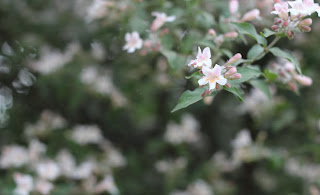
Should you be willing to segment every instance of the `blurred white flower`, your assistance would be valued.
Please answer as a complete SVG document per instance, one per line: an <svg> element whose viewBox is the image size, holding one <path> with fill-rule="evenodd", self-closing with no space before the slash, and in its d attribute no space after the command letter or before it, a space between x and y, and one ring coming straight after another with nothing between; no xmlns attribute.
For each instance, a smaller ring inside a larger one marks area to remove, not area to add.
<svg viewBox="0 0 320 195"><path fill-rule="evenodd" d="M103 136L100 129L97 125L78 125L74 127L72 131L71 138L72 140L81 145L92 144L96 144L100 143L103 139Z"/></svg>
<svg viewBox="0 0 320 195"><path fill-rule="evenodd" d="M61 172L59 167L57 163L51 160L47 160L42 162L41 162L36 165L36 171L39 177L43 179L45 179L51 181L55 180L56 178L60 176Z"/></svg>
<svg viewBox="0 0 320 195"><path fill-rule="evenodd" d="M171 122L168 124L167 129L165 133L164 138L167 142L174 144L179 144L184 142L189 143L195 143L199 141L200 141L201 136L200 135L199 128L199 124L197 120L191 115L187 114L182 116L182 123L181 125Z"/></svg>
<svg viewBox="0 0 320 195"><path fill-rule="evenodd" d="M158 172L165 173L173 173L178 170L184 169L187 165L187 160L183 157L179 157L179 158L172 160L161 160L157 162L156 161L155 167Z"/></svg>
<svg viewBox="0 0 320 195"><path fill-rule="evenodd" d="M95 189L96 193L97 193L101 194L99 193L107 192L113 195L118 194L119 194L119 191L114 181L114 179L112 175L108 174L109 175L105 175L103 180L96 185Z"/></svg>
<svg viewBox="0 0 320 195"><path fill-rule="evenodd" d="M15 182L17 186L16 187L14 190L14 195L29 195L29 194L33 189L33 179L30 175L18 173L14 173L13 177Z"/></svg>
<svg viewBox="0 0 320 195"><path fill-rule="evenodd" d="M29 137L35 137L42 136L47 134L52 130L62 128L66 125L66 120L59 115L49 110L44 110L41 114L40 119L34 124L26 124L25 126L24 133Z"/></svg>
<svg viewBox="0 0 320 195"><path fill-rule="evenodd" d="M47 180L38 179L35 184L35 191L36 191L43 195L46 195L51 194L49 193L53 190L54 186L51 182L45 181Z"/></svg>
<svg viewBox="0 0 320 195"><path fill-rule="evenodd" d="M68 150L64 149L66 150L61 150L58 154L56 158L56 160L59 166L61 171L61 175L62 175L69 178L72 177L75 171L76 166L76 162L74 158L71 153Z"/></svg>
<svg viewBox="0 0 320 195"><path fill-rule="evenodd" d="M127 53L132 53L137 49L141 49L143 45L143 41L140 37L139 33L135 31L131 33L126 33L125 36L126 43L123 48L123 50L127 50L129 52Z"/></svg>
<svg viewBox="0 0 320 195"><path fill-rule="evenodd" d="M98 60L102 60L105 56L106 53L104 48L102 44L98 42L94 42L92 43L91 44L91 54L94 58Z"/></svg>
<svg viewBox="0 0 320 195"><path fill-rule="evenodd" d="M36 139L32 139L29 143L29 155L30 161L35 162L39 160L40 156L44 154L46 151L46 145L42 143L38 140Z"/></svg>
<svg viewBox="0 0 320 195"><path fill-rule="evenodd" d="M107 14L107 9L109 4L108 0L94 0L90 6L87 10L87 14L86 18L87 22L91 22L92 20L101 18L106 16Z"/></svg>
<svg viewBox="0 0 320 195"><path fill-rule="evenodd" d="M91 161L86 161L82 163L74 170L74 172L72 176L73 179L82 180L80 179L85 179L89 178L92 174L95 167L95 164Z"/></svg>
<svg viewBox="0 0 320 195"><path fill-rule="evenodd" d="M200 179L197 180L189 185L185 191L175 191L169 194L172 195L213 195L213 191L210 185L204 181Z"/></svg>
<svg viewBox="0 0 320 195"><path fill-rule="evenodd" d="M285 166L285 170L291 175L295 176L300 177L310 182L313 181L320 179L320 165L307 162L300 161L300 162L296 159L295 158L291 158L286 162Z"/></svg>
<svg viewBox="0 0 320 195"><path fill-rule="evenodd" d="M152 16L155 16L156 17L153 22L151 26L151 31L154 32L158 30L165 22L171 22L175 21L176 17L177 16L167 16L166 13L154 12L152 12Z"/></svg>
<svg viewBox="0 0 320 195"><path fill-rule="evenodd" d="M29 159L28 150L24 147L16 145L11 145L9 146L4 146L2 149L1 157L0 158L0 167L3 168L7 168L16 167L14 168L20 167L28 163L29 161Z"/></svg>
<svg viewBox="0 0 320 195"><path fill-rule="evenodd" d="M48 46L41 48L40 53L40 59L36 61L32 61L29 63L29 67L35 71L36 71L44 75L46 75L54 72L64 66L64 65L72 60L74 55L80 50L80 45L77 43L72 43L67 46L67 47L65 52L63 53L61 52L48 47Z"/></svg>
<svg viewBox="0 0 320 195"><path fill-rule="evenodd" d="M252 144L252 141L250 133L247 129L244 129L242 130L237 134L235 139L233 141L232 139L232 144L233 148L240 148L248 146Z"/></svg>

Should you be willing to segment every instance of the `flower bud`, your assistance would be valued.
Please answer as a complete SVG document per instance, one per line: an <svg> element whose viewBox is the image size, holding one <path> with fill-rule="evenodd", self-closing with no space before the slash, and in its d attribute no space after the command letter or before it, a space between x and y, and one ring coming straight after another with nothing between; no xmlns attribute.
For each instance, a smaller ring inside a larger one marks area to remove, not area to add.
<svg viewBox="0 0 320 195"><path fill-rule="evenodd" d="M201 96L204 98L206 95L210 95L211 94L210 90L205 90L202 94Z"/></svg>
<svg viewBox="0 0 320 195"><path fill-rule="evenodd" d="M238 34L237 32L227 32L229 33L225 33L223 36L226 38L235 38L239 35Z"/></svg>
<svg viewBox="0 0 320 195"><path fill-rule="evenodd" d="M270 28L273 30L277 30L278 28L278 26L276 25L274 25Z"/></svg>
<svg viewBox="0 0 320 195"><path fill-rule="evenodd" d="M288 30L286 33L286 34L288 37L288 38L292 39L294 34L292 31Z"/></svg>
<svg viewBox="0 0 320 195"><path fill-rule="evenodd" d="M221 45L224 41L224 40L223 36L219 35L221 36L218 36L216 40L217 44Z"/></svg>
<svg viewBox="0 0 320 195"><path fill-rule="evenodd" d="M237 0L230 0L229 3L229 10L231 14L235 14L238 10L239 6L239 1Z"/></svg>
<svg viewBox="0 0 320 195"><path fill-rule="evenodd" d="M284 21L283 24L284 27L286 27L290 24L289 23L288 21Z"/></svg>
<svg viewBox="0 0 320 195"><path fill-rule="evenodd" d="M295 82L289 82L288 85L291 90L295 92L299 91L298 90L298 88Z"/></svg>
<svg viewBox="0 0 320 195"><path fill-rule="evenodd" d="M273 0L274 3L281 3L281 0Z"/></svg>
<svg viewBox="0 0 320 195"><path fill-rule="evenodd" d="M214 38L216 37L216 33L214 29L209 29L208 32L208 34Z"/></svg>
<svg viewBox="0 0 320 195"><path fill-rule="evenodd" d="M231 84L230 83L226 83L225 87L226 85L226 88L231 88Z"/></svg>
<svg viewBox="0 0 320 195"><path fill-rule="evenodd" d="M303 26L310 26L312 23L312 19L311 18L307 18L303 20L299 23L299 27L300 25Z"/></svg>
<svg viewBox="0 0 320 195"><path fill-rule="evenodd" d="M312 85L312 79L309 77L302 75L297 75L293 78L295 78L295 80L297 80L301 85L308 86Z"/></svg>
<svg viewBox="0 0 320 195"><path fill-rule="evenodd" d="M294 64L290 62L288 62L284 64L284 66L286 70L286 71L290 72L294 72L295 68Z"/></svg>
<svg viewBox="0 0 320 195"><path fill-rule="evenodd" d="M311 27L307 26L300 26L300 29L305 32L310 32L311 31Z"/></svg>
<svg viewBox="0 0 320 195"><path fill-rule="evenodd" d="M225 73L225 77L227 77L227 78L235 74L236 72L237 74L237 68L233 66Z"/></svg>
<svg viewBox="0 0 320 195"><path fill-rule="evenodd" d="M204 97L203 102L207 105L211 105L213 101L214 97L215 96L206 96L208 97Z"/></svg>
<svg viewBox="0 0 320 195"><path fill-rule="evenodd" d="M234 80L239 79L241 78L241 74L239 73L237 73L229 77L230 80Z"/></svg>
<svg viewBox="0 0 320 195"><path fill-rule="evenodd" d="M215 89L217 90L221 87L220 86L217 82Z"/></svg>
<svg viewBox="0 0 320 195"><path fill-rule="evenodd" d="M259 18L260 14L260 10L256 9L254 9L250 11L245 14L244 15L242 19L240 20L243 22L247 21L251 21Z"/></svg>
<svg viewBox="0 0 320 195"><path fill-rule="evenodd" d="M231 59L230 57L229 61L225 64L226 66L238 61L238 60L242 59L242 55L239 53L235 54Z"/></svg>

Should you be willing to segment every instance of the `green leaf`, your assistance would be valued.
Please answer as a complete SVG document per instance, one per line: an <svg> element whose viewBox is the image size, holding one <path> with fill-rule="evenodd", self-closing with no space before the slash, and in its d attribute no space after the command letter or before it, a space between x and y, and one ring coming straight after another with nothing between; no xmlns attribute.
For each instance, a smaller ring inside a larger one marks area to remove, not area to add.
<svg viewBox="0 0 320 195"><path fill-rule="evenodd" d="M243 96L239 91L237 87L233 87L229 88L224 87L225 90L235 95L235 96L239 101L243 101Z"/></svg>
<svg viewBox="0 0 320 195"><path fill-rule="evenodd" d="M213 44L212 40L202 40L197 42L196 41L197 45L208 47L211 49L215 49L217 47Z"/></svg>
<svg viewBox="0 0 320 195"><path fill-rule="evenodd" d="M270 91L268 83L263 80L251 80L250 83L252 86L260 90L270 99L271 97Z"/></svg>
<svg viewBox="0 0 320 195"><path fill-rule="evenodd" d="M264 49L261 45L257 44L253 46L249 51L247 55L248 60L249 59L252 59L264 51ZM257 60L261 59L264 55L263 55L258 58L257 59Z"/></svg>
<svg viewBox="0 0 320 195"><path fill-rule="evenodd" d="M286 59L294 64L296 69L300 75L301 73L302 75L301 71L300 64L296 58L291 54L284 51L277 47L274 47L270 49L270 52L274 55L278 57L281 57Z"/></svg>
<svg viewBox="0 0 320 195"><path fill-rule="evenodd" d="M250 36L255 39L258 43L263 45L266 46L267 44L267 40L263 37L258 34L257 33L255 28L252 24L248 23L240 23L232 22L232 23L238 31L241 34L245 34Z"/></svg>
<svg viewBox="0 0 320 195"><path fill-rule="evenodd" d="M180 55L173 51L167 50L161 50L161 52L167 59L169 63L171 68L174 70L176 70L180 68L185 65L186 61L186 58L184 56Z"/></svg>
<svg viewBox="0 0 320 195"><path fill-rule="evenodd" d="M207 12L203 11L195 15L195 17L197 24L198 24L202 27L208 28L213 27L211 26L215 24L215 20L212 14L211 14Z"/></svg>
<svg viewBox="0 0 320 195"><path fill-rule="evenodd" d="M201 100L202 99L202 93L207 89L205 88L198 88L193 91L188 90L183 93L179 99L178 103L175 107L171 112L171 113L181 109L184 108L188 107L188 106L193 104Z"/></svg>
<svg viewBox="0 0 320 195"><path fill-rule="evenodd" d="M264 74L265 78L269 80L269 81L273 81L277 79L278 75L269 71L269 69L265 69L264 72Z"/></svg>
<svg viewBox="0 0 320 195"><path fill-rule="evenodd" d="M221 49L221 52L229 58L233 57L233 54L230 50L226 49Z"/></svg>
<svg viewBox="0 0 320 195"><path fill-rule="evenodd" d="M189 76L185 76L186 79L190 79L194 77L200 77L201 75L202 74L198 71L195 72Z"/></svg>
<svg viewBox="0 0 320 195"><path fill-rule="evenodd" d="M272 31L269 29L264 29L264 31L260 33L262 36L266 38L275 34L278 34L276 32Z"/></svg>
<svg viewBox="0 0 320 195"><path fill-rule="evenodd" d="M230 80L228 81L231 85L232 86L245 82L253 78L256 78L260 76L261 74L261 72L259 70L247 67L243 67L241 68L237 68L237 72L241 74L241 78L236 80Z"/></svg>

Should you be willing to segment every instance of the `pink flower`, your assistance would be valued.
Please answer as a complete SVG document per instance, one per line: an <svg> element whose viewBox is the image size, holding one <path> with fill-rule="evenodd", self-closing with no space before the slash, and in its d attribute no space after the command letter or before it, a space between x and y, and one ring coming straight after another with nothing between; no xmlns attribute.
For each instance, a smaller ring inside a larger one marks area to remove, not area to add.
<svg viewBox="0 0 320 195"><path fill-rule="evenodd" d="M127 53L132 53L137 49L141 49L142 45L143 45L143 41L140 37L139 33L135 31L131 33L126 33L125 37L126 43L124 47L123 46L123 50L127 50L129 52Z"/></svg>
<svg viewBox="0 0 320 195"><path fill-rule="evenodd" d="M230 0L229 3L229 9L231 14L235 14L238 10L239 6L239 1L237 0Z"/></svg>
<svg viewBox="0 0 320 195"><path fill-rule="evenodd" d="M312 79L309 77L302 75L297 75L293 78L295 78L295 80L297 80L301 85L308 86L312 85Z"/></svg>
<svg viewBox="0 0 320 195"><path fill-rule="evenodd" d="M209 83L209 90L212 90L216 88L216 84L223 85L224 85L227 83L227 79L223 77L222 73L221 75L222 69L220 65L214 65L216 66L212 69L205 66L202 68L202 72L203 72L205 76L201 78L198 82L200 86L203 86Z"/></svg>
<svg viewBox="0 0 320 195"><path fill-rule="evenodd" d="M206 47L203 51L202 53L200 47L198 47L198 52L197 56L195 60L191 60L189 64L187 65L190 66L194 66L196 68L200 68L200 69L204 66L206 66L211 67L212 63L211 58L211 53L209 47Z"/></svg>
<svg viewBox="0 0 320 195"><path fill-rule="evenodd" d="M260 10L256 9L254 9L244 14L243 18L240 20L243 22L248 21L252 21L258 19L260 16Z"/></svg>
<svg viewBox="0 0 320 195"><path fill-rule="evenodd" d="M151 26L151 31L154 32L158 30L165 22L172 22L177 18L174 16L168 16L164 13L157 12L153 12L152 15L156 17Z"/></svg>
<svg viewBox="0 0 320 195"><path fill-rule="evenodd" d="M301 14L302 16L309 15L310 15L315 12L319 9L319 7L318 3L314 3L314 0L297 0L295 1L288 1L288 3L291 7L291 9L289 9L290 13L294 15L298 15Z"/></svg>
<svg viewBox="0 0 320 195"><path fill-rule="evenodd" d="M279 2L281 3L276 3L274 6L274 11L270 12L273 14L276 14L280 16L282 19L286 20L288 16L289 9L288 7L288 3L286 2Z"/></svg>

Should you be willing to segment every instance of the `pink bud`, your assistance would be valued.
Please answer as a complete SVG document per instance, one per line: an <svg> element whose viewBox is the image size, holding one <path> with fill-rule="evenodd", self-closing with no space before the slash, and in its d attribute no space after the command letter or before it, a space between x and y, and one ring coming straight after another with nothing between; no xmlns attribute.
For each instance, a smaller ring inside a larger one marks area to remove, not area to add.
<svg viewBox="0 0 320 195"><path fill-rule="evenodd" d="M144 42L144 46L147 48L150 48L152 45L152 41L148 40Z"/></svg>
<svg viewBox="0 0 320 195"><path fill-rule="evenodd" d="M217 82L215 89L216 88L217 91L220 87L220 86Z"/></svg>
<svg viewBox="0 0 320 195"><path fill-rule="evenodd" d="M235 38L239 35L238 34L237 32L227 32L229 33L225 33L223 36L226 38Z"/></svg>
<svg viewBox="0 0 320 195"><path fill-rule="evenodd" d="M274 25L270 28L273 30L277 30L278 28L278 26L276 25Z"/></svg>
<svg viewBox="0 0 320 195"><path fill-rule="evenodd" d="M223 35L222 37L221 35L217 37L216 41L220 46L224 41Z"/></svg>
<svg viewBox="0 0 320 195"><path fill-rule="evenodd" d="M286 34L288 37L288 38L292 39L294 34L292 31L288 30L286 33Z"/></svg>
<svg viewBox="0 0 320 195"><path fill-rule="evenodd" d="M208 32L208 34L214 38L216 37L216 33L214 29L209 29Z"/></svg>
<svg viewBox="0 0 320 195"><path fill-rule="evenodd" d="M290 72L294 72L295 68L294 64L290 62L288 62L284 64L284 66L286 70L286 71Z"/></svg>
<svg viewBox="0 0 320 195"><path fill-rule="evenodd" d="M259 18L260 14L260 10L256 9L254 9L244 14L243 18L240 20L243 22L248 21L252 21Z"/></svg>
<svg viewBox="0 0 320 195"><path fill-rule="evenodd" d="M210 95L211 94L210 90L205 90L202 94L201 96L204 97L207 95Z"/></svg>
<svg viewBox="0 0 320 195"><path fill-rule="evenodd" d="M288 83L289 88L293 91L296 92L298 91L298 88L295 82L292 82Z"/></svg>
<svg viewBox="0 0 320 195"><path fill-rule="evenodd" d="M301 25L306 26L310 26L312 23L312 19L311 18L307 18L303 20L298 24Z"/></svg>
<svg viewBox="0 0 320 195"><path fill-rule="evenodd" d="M230 80L234 80L239 79L241 78L241 74L239 73L237 73L229 77Z"/></svg>
<svg viewBox="0 0 320 195"><path fill-rule="evenodd" d="M239 1L237 0L230 0L229 3L229 9L231 14L235 14L238 10L239 6Z"/></svg>
<svg viewBox="0 0 320 195"><path fill-rule="evenodd" d="M237 74L237 68L233 66L225 73L225 77L229 77L235 74L236 72Z"/></svg>
<svg viewBox="0 0 320 195"><path fill-rule="evenodd" d="M289 23L288 21L284 21L283 26L286 27L290 24Z"/></svg>
<svg viewBox="0 0 320 195"><path fill-rule="evenodd" d="M238 60L242 59L242 55L239 53L235 54L231 59L230 57L229 61L225 64L226 66L238 61Z"/></svg>
<svg viewBox="0 0 320 195"><path fill-rule="evenodd" d="M226 83L225 87L226 85L226 88L231 88L231 84L230 83Z"/></svg>
<svg viewBox="0 0 320 195"><path fill-rule="evenodd" d="M300 26L300 29L305 32L310 32L311 31L311 27L307 26Z"/></svg>
<svg viewBox="0 0 320 195"><path fill-rule="evenodd" d="M274 3L281 3L281 0L273 0Z"/></svg>
<svg viewBox="0 0 320 195"><path fill-rule="evenodd" d="M309 77L302 75L297 75L293 78L295 78L295 80L297 80L301 85L308 86L312 85L312 79Z"/></svg>

